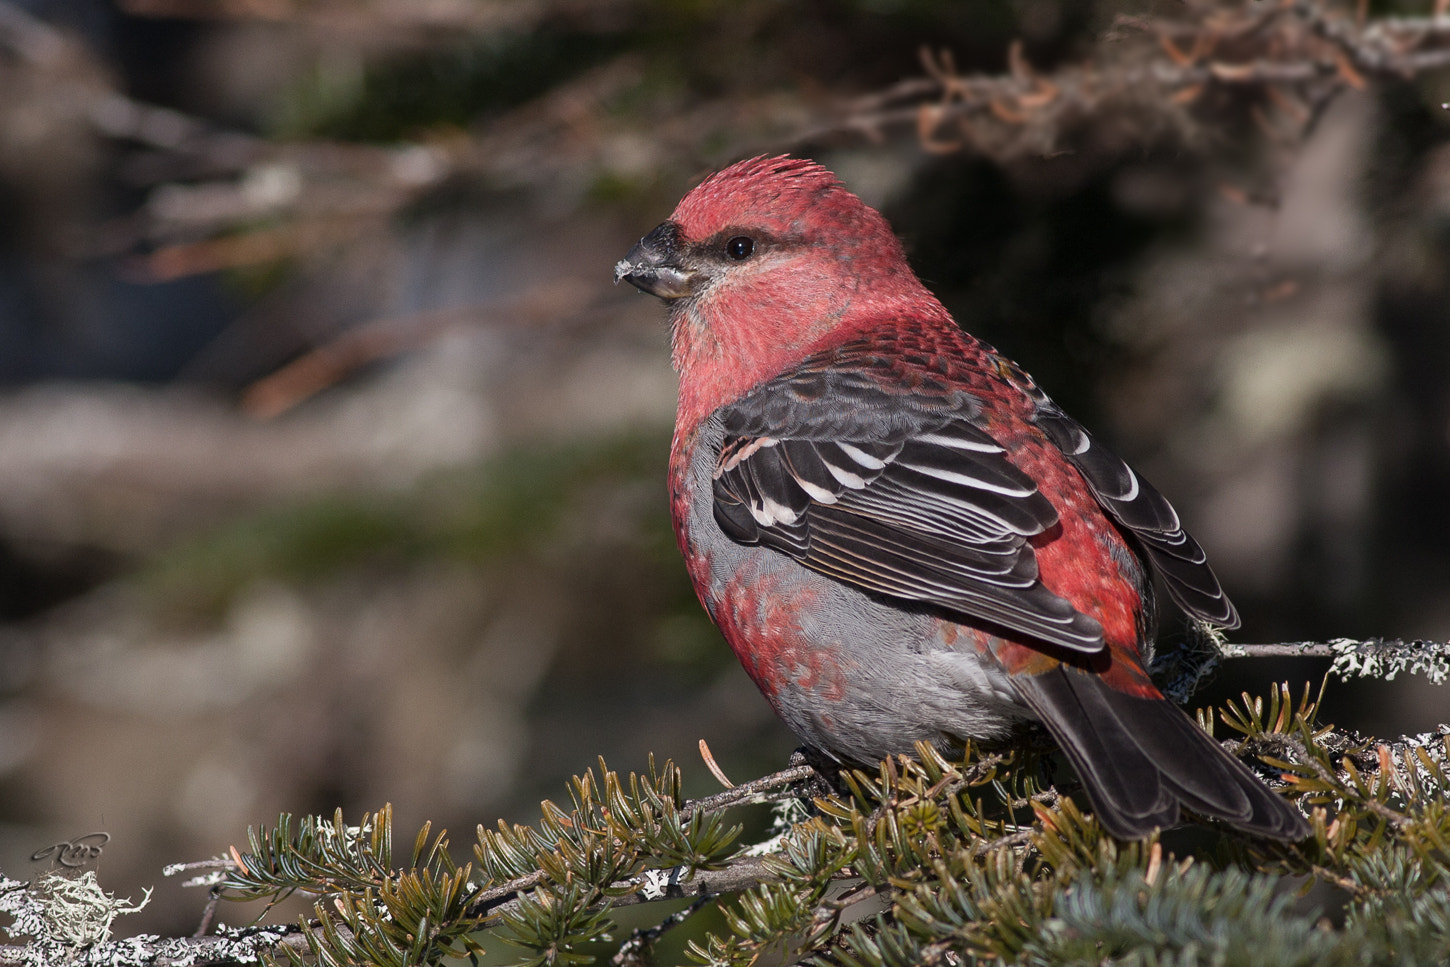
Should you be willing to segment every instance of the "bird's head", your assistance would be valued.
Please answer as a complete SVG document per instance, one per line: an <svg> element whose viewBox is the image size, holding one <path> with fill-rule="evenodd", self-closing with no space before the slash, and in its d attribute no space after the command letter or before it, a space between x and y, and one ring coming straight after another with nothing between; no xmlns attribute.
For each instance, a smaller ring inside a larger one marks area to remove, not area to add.
<svg viewBox="0 0 1450 967"><path fill-rule="evenodd" d="M645 235L615 267L615 278L664 299L671 308L673 359L684 386L698 387L701 415L818 351L843 341L894 312L940 306L908 269L902 247L884 218L841 185L832 172L812 161L781 156L749 158L710 176L683 198L670 218Z"/></svg>

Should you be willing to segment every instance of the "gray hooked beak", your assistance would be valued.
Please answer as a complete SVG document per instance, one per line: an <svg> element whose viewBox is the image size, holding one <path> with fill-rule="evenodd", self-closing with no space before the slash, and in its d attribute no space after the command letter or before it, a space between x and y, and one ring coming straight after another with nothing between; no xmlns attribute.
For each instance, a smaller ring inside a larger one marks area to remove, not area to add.
<svg viewBox="0 0 1450 967"><path fill-rule="evenodd" d="M627 281L642 291L667 300L684 297L692 294L698 273L679 264L680 230L678 224L666 220L642 238L614 268L614 282Z"/></svg>

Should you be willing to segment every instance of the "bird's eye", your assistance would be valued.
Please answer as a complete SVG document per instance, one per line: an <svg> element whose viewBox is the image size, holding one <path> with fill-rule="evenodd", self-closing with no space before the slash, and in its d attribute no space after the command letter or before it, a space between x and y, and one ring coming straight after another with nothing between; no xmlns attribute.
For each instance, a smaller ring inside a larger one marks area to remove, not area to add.
<svg viewBox="0 0 1450 967"><path fill-rule="evenodd" d="M753 251L754 243L752 239L746 236L737 236L731 238L726 244L726 253L729 258L736 261L742 261L750 257Z"/></svg>

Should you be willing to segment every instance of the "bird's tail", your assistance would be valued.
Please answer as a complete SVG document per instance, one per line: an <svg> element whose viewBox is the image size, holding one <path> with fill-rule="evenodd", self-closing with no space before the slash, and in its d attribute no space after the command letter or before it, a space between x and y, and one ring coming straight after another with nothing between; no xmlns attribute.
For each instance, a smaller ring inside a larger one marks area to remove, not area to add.
<svg viewBox="0 0 1450 967"><path fill-rule="evenodd" d="M1115 690L1097 677L1064 665L1043 673L1023 676L1015 681L1024 698L1064 750L1082 780L1100 823L1116 838L1136 839L1178 823L1180 804L1203 816L1222 820L1246 832L1281 841L1298 841L1311 832L1303 816L1224 750L1188 716L1166 698L1139 697Z"/></svg>

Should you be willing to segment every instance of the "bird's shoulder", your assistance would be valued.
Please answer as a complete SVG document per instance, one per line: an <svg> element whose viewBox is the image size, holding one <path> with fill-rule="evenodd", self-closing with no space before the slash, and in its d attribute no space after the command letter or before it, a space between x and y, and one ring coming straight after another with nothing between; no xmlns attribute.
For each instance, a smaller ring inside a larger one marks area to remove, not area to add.
<svg viewBox="0 0 1450 967"><path fill-rule="evenodd" d="M895 322L818 351L721 408L717 414L728 437L805 433L895 442L940 425L946 419L966 420L995 435L1011 435L1015 424L1029 422L1039 402L1047 400L1021 368L988 345L955 328L916 328Z"/></svg>

